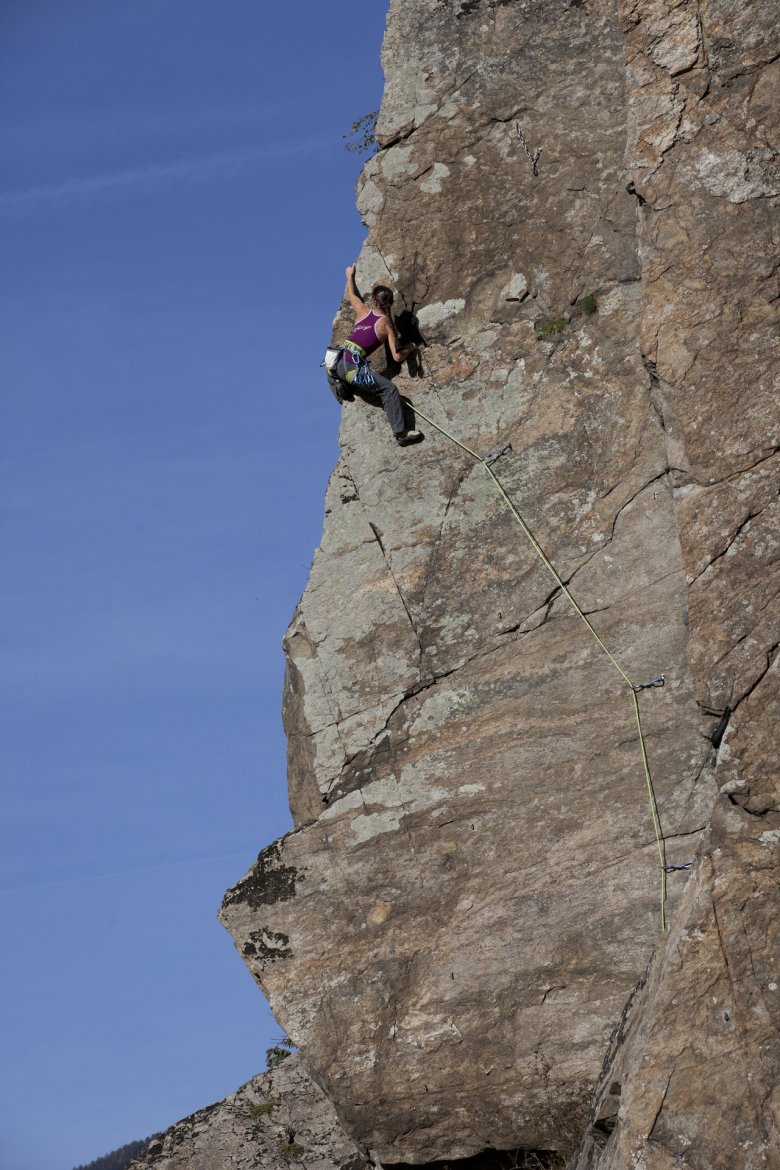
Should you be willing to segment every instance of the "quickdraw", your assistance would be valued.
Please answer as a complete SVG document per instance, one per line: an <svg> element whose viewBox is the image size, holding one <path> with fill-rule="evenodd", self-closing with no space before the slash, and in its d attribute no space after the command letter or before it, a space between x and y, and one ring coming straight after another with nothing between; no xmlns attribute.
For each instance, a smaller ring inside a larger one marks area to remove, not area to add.
<svg viewBox="0 0 780 1170"><path fill-rule="evenodd" d="M373 388L376 384L373 373L367 359L365 352L358 344L347 341L342 348L344 352L350 355L353 368L347 375L347 384Z"/></svg>

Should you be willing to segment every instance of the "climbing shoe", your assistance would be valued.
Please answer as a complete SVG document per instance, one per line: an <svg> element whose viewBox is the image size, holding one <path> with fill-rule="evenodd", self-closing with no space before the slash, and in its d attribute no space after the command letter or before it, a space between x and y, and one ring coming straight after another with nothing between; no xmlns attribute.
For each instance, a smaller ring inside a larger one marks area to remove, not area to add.
<svg viewBox="0 0 780 1170"><path fill-rule="evenodd" d="M416 430L408 430L395 435L396 441L400 446L404 446L420 442L424 437L423 433Z"/></svg>

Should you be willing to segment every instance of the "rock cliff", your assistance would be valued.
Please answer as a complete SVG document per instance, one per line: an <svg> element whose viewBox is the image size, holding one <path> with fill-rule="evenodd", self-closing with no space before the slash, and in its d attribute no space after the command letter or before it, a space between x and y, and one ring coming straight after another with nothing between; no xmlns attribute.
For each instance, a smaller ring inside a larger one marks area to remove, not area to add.
<svg viewBox="0 0 780 1170"><path fill-rule="evenodd" d="M451 1161L492 1150L553 1152L599 1169L780 1166L777 885L780 844L777 767L777 362L778 35L772 0L392 0L383 54L387 85L376 136L381 147L362 172L357 200L369 233L358 264L359 284L390 283L425 334L421 376L398 375L427 439L416 448L398 449L380 409L359 397L343 406L340 458L328 487L322 540L288 634L284 707L294 831L270 847L223 901L222 920L356 1146L381 1163ZM638 695L653 784L649 799L631 691L528 539L482 464L447 435L480 456L512 444L490 467L575 601L631 683L666 678ZM651 804L664 836L660 858Z"/></svg>
<svg viewBox="0 0 780 1170"><path fill-rule="evenodd" d="M150 1142L139 1159L130 1163L128 1170L240 1170L255 1170L258 1166L283 1170L304 1159L308 1170L361 1170L366 1161L340 1126L331 1104L302 1067L298 1055L292 1055L276 1068L256 1077L227 1098L184 1119Z"/></svg>

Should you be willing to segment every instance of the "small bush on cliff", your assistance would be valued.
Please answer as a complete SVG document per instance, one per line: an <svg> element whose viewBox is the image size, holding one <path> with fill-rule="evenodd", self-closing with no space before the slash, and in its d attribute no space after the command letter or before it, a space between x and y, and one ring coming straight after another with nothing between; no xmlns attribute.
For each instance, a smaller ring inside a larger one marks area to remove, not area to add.
<svg viewBox="0 0 780 1170"><path fill-rule="evenodd" d="M277 1067L295 1051L295 1045L285 1035L274 1041L271 1047L266 1050L266 1069L269 1070Z"/></svg>
<svg viewBox="0 0 780 1170"><path fill-rule="evenodd" d="M540 340L563 332L568 324L567 320L563 318L557 318L542 323L537 326L535 332L536 339Z"/></svg>
<svg viewBox="0 0 780 1170"><path fill-rule="evenodd" d="M592 315L597 312L598 307L598 303L595 293L587 294L579 303L579 306L584 314L588 316Z"/></svg>
<svg viewBox="0 0 780 1170"><path fill-rule="evenodd" d="M517 1164L517 1170L566 1170L567 1159L556 1151L534 1150L521 1151L521 1157Z"/></svg>
<svg viewBox="0 0 780 1170"><path fill-rule="evenodd" d="M345 140L345 149L352 153L360 155L366 154L373 155L378 148L375 135L378 113L378 109L369 112L352 124L349 133L343 136Z"/></svg>
<svg viewBox="0 0 780 1170"><path fill-rule="evenodd" d="M281 1157L288 1161L298 1159L305 1152L305 1148L297 1142L289 1142L280 1146L279 1152Z"/></svg>
<svg viewBox="0 0 780 1170"><path fill-rule="evenodd" d="M265 1116L269 1116L279 1105L279 1101L274 1100L271 1100L250 1106L250 1115L255 1121Z"/></svg>

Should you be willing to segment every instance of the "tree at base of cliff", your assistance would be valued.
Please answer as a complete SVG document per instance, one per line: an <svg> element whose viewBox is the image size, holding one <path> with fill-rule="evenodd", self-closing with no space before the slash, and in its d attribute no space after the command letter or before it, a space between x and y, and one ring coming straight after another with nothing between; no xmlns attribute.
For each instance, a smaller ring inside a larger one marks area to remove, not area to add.
<svg viewBox="0 0 780 1170"><path fill-rule="evenodd" d="M111 1152L88 1163L77 1166L73 1170L125 1170L129 1165L158 1135L153 1135L142 1140L132 1142L124 1145Z"/></svg>

